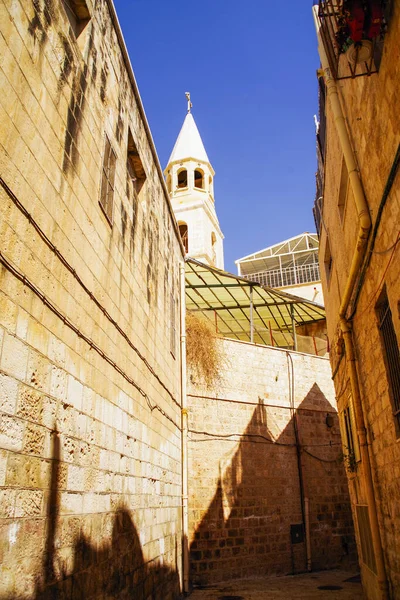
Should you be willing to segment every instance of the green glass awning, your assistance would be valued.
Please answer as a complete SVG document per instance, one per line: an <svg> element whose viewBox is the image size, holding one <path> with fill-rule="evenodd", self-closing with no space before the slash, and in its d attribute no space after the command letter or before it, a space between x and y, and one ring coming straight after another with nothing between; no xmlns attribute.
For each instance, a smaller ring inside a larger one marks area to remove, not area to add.
<svg viewBox="0 0 400 600"><path fill-rule="evenodd" d="M295 328L299 326L325 320L325 308L319 304L270 288L265 287L250 281L202 263L194 259L186 259L186 304L187 310L200 312L213 323L217 332L223 336L268 345L290 348L295 347Z"/></svg>

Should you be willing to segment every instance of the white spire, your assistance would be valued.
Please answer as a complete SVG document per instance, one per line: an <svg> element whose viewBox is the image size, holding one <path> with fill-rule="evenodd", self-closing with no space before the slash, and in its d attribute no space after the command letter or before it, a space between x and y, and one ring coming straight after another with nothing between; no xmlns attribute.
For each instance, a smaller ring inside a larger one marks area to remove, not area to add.
<svg viewBox="0 0 400 600"><path fill-rule="evenodd" d="M164 173L166 178L166 182L175 216L179 226L181 237L188 255L207 264L223 269L224 262L223 255L223 235L218 220L215 208L213 179L215 174L211 165L195 122L191 113L192 105L190 93L186 91L187 113Z"/></svg>
<svg viewBox="0 0 400 600"><path fill-rule="evenodd" d="M186 160L190 158L211 164L206 152L199 132L191 112L188 112L169 159L168 164L178 161Z"/></svg>

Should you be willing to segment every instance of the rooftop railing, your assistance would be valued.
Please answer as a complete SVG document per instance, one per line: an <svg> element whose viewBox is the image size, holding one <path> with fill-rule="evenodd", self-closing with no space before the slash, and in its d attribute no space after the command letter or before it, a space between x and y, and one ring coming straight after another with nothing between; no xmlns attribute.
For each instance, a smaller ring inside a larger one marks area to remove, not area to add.
<svg viewBox="0 0 400 600"><path fill-rule="evenodd" d="M276 288L310 283L320 281L320 272L318 263L313 263L294 267L289 267L267 271L264 271L242 276L246 279L257 282L268 287Z"/></svg>

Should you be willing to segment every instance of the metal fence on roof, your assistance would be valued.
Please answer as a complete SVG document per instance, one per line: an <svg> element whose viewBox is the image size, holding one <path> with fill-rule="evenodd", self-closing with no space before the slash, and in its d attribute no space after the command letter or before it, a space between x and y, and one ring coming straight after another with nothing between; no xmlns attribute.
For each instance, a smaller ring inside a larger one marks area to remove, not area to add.
<svg viewBox="0 0 400 600"><path fill-rule="evenodd" d="M261 284L270 287L280 287L291 286L301 284L305 284L320 281L319 263L314 263L312 264L301 265L294 267L290 267L259 272L248 275L243 275L244 278Z"/></svg>

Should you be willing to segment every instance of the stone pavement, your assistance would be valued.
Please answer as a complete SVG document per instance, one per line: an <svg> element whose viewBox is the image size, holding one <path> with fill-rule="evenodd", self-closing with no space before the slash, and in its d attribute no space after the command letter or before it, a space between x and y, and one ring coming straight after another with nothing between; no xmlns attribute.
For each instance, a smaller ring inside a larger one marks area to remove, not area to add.
<svg viewBox="0 0 400 600"><path fill-rule="evenodd" d="M190 600L364 600L360 579L355 573L337 570L332 570L291 576L275 577L260 579L251 579L211 586L203 589L196 589L190 596Z"/></svg>

